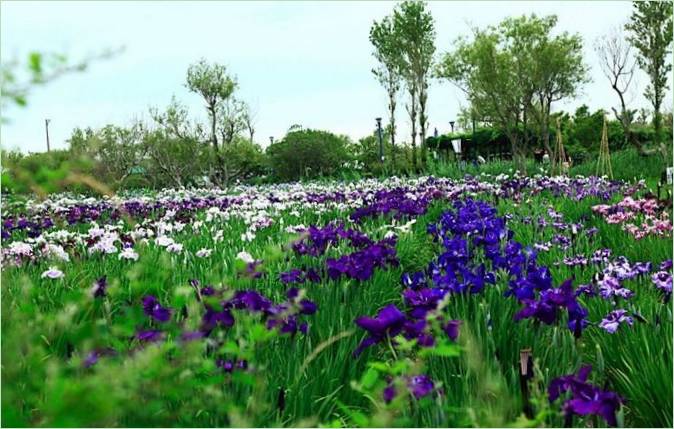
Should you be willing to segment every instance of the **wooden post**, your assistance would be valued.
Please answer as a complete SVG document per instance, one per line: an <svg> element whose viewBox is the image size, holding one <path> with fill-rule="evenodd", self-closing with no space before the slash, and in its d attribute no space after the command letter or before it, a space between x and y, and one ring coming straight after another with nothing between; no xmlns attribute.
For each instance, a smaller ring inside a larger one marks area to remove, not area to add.
<svg viewBox="0 0 674 429"><path fill-rule="evenodd" d="M533 376L533 363L531 349L522 349L520 352L519 368L520 380L520 384L523 401L523 411L526 417L530 419L534 417L532 406L530 400L530 396L528 382Z"/></svg>

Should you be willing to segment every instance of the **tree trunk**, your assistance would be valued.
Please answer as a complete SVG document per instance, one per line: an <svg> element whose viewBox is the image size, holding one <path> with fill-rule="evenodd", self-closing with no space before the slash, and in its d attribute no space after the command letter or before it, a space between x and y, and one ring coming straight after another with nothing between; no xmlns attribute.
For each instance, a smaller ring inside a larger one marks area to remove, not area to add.
<svg viewBox="0 0 674 429"><path fill-rule="evenodd" d="M427 158L427 151L425 137L426 139L426 128L427 118L425 113L427 98L428 97L427 90L427 85L425 82L420 85L419 98L419 116L420 130L421 160L420 167L425 170Z"/></svg>
<svg viewBox="0 0 674 429"><path fill-rule="evenodd" d="M542 128L541 133L543 145L545 150L548 154L548 156L552 156L553 151L550 146L549 120L550 114L550 103L547 103L547 106L543 107L542 118Z"/></svg>
<svg viewBox="0 0 674 429"><path fill-rule="evenodd" d="M396 128L395 124L396 96L396 92L389 92L389 116L390 130L391 148L391 152L392 164L394 171L396 166L396 157L395 136Z"/></svg>
<svg viewBox="0 0 674 429"><path fill-rule="evenodd" d="M209 106L209 111L211 118L211 141L215 157L215 168L212 177L213 182L218 186L222 186L222 168L224 164L224 160L218 146L218 143L216 131L216 109L214 104Z"/></svg>
<svg viewBox="0 0 674 429"><path fill-rule="evenodd" d="M416 127L417 121L417 108L416 104L417 100L416 92L417 92L415 87L411 87L409 91L410 97L410 103L408 107L408 112L410 116L411 126L411 139L412 151L412 168L415 172L417 169L416 137L417 133Z"/></svg>

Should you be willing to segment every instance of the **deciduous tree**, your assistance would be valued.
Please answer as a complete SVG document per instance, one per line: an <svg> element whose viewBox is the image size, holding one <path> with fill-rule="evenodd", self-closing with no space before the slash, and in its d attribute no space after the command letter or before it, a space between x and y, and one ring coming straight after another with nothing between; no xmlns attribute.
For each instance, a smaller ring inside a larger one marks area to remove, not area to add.
<svg viewBox="0 0 674 429"><path fill-rule="evenodd" d="M671 1L634 1L633 6L633 12L626 27L629 32L628 40L637 50L637 61L639 65L648 75L650 79L650 83L646 88L644 95L654 107L653 120L655 131L656 144L661 144L662 116L660 111L665 94L668 88L667 83L672 67L670 62L673 24L672 16L673 6ZM662 153L666 154L666 148L664 144L659 146Z"/></svg>
<svg viewBox="0 0 674 429"><path fill-rule="evenodd" d="M379 22L375 21L370 30L370 41L374 47L373 55L378 60L378 66L372 70L373 73L386 92L389 100L388 107L390 135L392 161L395 168L395 137L396 125L395 116L397 104L397 97L402 83L401 68L401 52L400 41L394 28L392 19L387 16Z"/></svg>
<svg viewBox="0 0 674 429"><path fill-rule="evenodd" d="M433 65L435 49L435 39L436 33L433 18L425 2L416 0L406 0L397 6L393 15L393 24L395 33L400 45L401 61L401 74L406 84L410 98L407 109L410 116L413 153L413 165L416 169L416 156L417 114L419 126L421 145L421 163L425 164L426 153L425 140L428 123L427 105L429 82Z"/></svg>

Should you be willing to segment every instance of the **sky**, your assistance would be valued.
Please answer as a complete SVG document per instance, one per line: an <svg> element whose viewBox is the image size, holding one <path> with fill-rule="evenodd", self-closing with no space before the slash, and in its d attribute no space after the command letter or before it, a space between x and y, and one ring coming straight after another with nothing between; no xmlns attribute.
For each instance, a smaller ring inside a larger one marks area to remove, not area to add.
<svg viewBox="0 0 674 429"><path fill-rule="evenodd" d="M256 142L266 146L271 135L280 140L293 124L345 134L356 140L373 132L376 116L387 117L387 96L370 71L376 65L368 38L370 25L393 11L396 2L181 2L177 1L135 2L31 2L3 1L0 5L0 62L23 58L31 51L65 53L72 61L122 46L124 51L110 59L96 61L83 73L69 74L31 91L26 107L11 106L2 113L10 122L2 125L0 142L4 148L18 148L25 152L46 151L44 118L50 118L49 132L52 148L67 148L66 141L75 127L101 127L107 124L128 125L133 119L149 119L149 106L166 107L173 96L187 105L194 120L206 120L203 101L188 91L184 84L187 67L201 58L226 65L239 81L238 97L251 105L256 117ZM613 27L625 25L631 12L631 3L610 1L478 2L429 2L437 28L437 53L449 51L457 37L469 34L471 27L496 24L506 17L532 13L559 16L556 31L579 32L584 39L584 55L592 80L576 99L553 104L553 110L572 110L585 103L593 110L617 105L618 100L601 71L592 44ZM434 81L429 92L429 128L444 133L465 102L461 92L447 81ZM636 107L648 107L642 93L649 79L640 71L631 99ZM402 95L397 116L399 141L409 135L409 126Z"/></svg>

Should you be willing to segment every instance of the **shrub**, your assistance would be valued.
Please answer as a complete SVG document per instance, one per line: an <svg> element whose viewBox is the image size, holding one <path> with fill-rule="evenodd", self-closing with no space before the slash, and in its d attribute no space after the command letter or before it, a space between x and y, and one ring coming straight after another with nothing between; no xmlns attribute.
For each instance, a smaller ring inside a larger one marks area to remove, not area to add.
<svg viewBox="0 0 674 429"><path fill-rule="evenodd" d="M349 160L347 149L349 142L348 138L325 131L307 129L289 132L280 142L270 145L267 150L269 160L275 176L281 180L297 180L301 178L311 178L333 174L341 167L343 163Z"/></svg>

